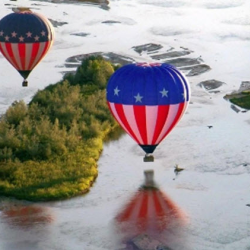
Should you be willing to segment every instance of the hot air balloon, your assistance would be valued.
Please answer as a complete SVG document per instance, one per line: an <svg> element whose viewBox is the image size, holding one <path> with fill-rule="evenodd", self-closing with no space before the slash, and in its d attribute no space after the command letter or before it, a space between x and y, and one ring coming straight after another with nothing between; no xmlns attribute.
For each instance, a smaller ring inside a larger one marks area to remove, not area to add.
<svg viewBox="0 0 250 250"><path fill-rule="evenodd" d="M54 31L52 26L48 19L40 14L32 12L29 8L16 8L13 13L7 15L0 20L0 50L3 55L12 65L20 74L24 79L23 86L28 86L27 78L36 65L40 62L52 46L54 38Z"/></svg>
<svg viewBox="0 0 250 250"><path fill-rule="evenodd" d="M188 218L185 212L179 208L175 202L156 185L153 178L154 174L154 170L147 170L144 172L145 176L145 182L122 209L118 213L115 218L116 227L122 237L122 242L142 245L145 240L147 244L150 242L156 244L164 243L168 244L173 241L172 234L170 238L169 231L175 231L176 235L188 222ZM159 249L155 247L151 249Z"/></svg>
<svg viewBox="0 0 250 250"><path fill-rule="evenodd" d="M173 66L163 63L138 63L125 65L114 72L109 81L107 87L107 100L109 108L114 117L121 126L141 147L146 153L143 161L154 161L152 154L161 141L167 136L180 120L188 105L190 93L189 84L184 75Z"/></svg>

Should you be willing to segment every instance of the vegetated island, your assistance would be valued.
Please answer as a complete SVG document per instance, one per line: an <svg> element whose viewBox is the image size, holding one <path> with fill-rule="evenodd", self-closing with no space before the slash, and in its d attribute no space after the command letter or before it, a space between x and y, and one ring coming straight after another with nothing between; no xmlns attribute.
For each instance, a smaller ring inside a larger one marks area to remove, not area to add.
<svg viewBox="0 0 250 250"><path fill-rule="evenodd" d="M242 81L240 87L238 91L234 91L233 93L225 95L224 98L224 99L228 100L235 105L236 105L241 108L246 109L245 111L250 109L250 81ZM234 108L236 112L237 112L241 111L237 108Z"/></svg>
<svg viewBox="0 0 250 250"><path fill-rule="evenodd" d="M86 193L91 186L98 174L97 163L103 148L103 143L113 130L119 138L120 131L108 108L106 101L106 85L109 78L118 67L99 56L92 56L82 61L75 74L65 75L61 81L36 93L28 105L23 101L15 101L1 118L0 123L0 196L4 196L33 201L43 201L63 199Z"/></svg>

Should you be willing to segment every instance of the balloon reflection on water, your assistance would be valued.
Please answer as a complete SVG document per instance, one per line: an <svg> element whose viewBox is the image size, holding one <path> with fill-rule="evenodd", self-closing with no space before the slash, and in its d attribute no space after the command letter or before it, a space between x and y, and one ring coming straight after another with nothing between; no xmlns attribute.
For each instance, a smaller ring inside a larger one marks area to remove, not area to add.
<svg viewBox="0 0 250 250"><path fill-rule="evenodd" d="M2 210L1 216L5 222L14 226L23 227L30 227L34 226L38 224L43 224L52 223L54 219L53 216L48 208L46 207L34 205L23 205L17 204L19 205L14 204L16 205L10 205L10 207L7 207Z"/></svg>
<svg viewBox="0 0 250 250"><path fill-rule="evenodd" d="M153 179L153 171L145 171L145 182L136 193L115 217L115 223L121 235L121 241L131 247L124 249L133 249L132 244L137 249L144 249L143 245L147 246L147 250L150 245L154 245L152 249L158 249L155 247L165 246L174 245L173 241L178 241L179 234L188 222L188 218L185 212L179 208L171 198L157 187Z"/></svg>

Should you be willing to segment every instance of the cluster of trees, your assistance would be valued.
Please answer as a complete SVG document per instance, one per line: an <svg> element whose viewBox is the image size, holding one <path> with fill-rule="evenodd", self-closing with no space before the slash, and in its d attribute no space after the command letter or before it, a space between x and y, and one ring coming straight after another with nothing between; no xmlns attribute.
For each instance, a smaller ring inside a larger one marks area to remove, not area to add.
<svg viewBox="0 0 250 250"><path fill-rule="evenodd" d="M0 194L31 200L46 200L70 197L86 191L97 176L97 161L102 150L102 143L110 132L116 129L117 125L108 109L105 90L108 79L116 69L114 65L100 57L88 57L78 69L75 74L66 75L61 81L42 90L37 92L29 104L22 101L15 101L1 118L0 123Z"/></svg>

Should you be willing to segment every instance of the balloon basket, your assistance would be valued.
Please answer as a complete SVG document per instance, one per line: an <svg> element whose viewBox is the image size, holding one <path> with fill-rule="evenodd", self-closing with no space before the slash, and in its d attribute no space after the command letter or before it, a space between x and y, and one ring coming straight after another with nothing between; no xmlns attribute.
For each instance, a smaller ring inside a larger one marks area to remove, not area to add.
<svg viewBox="0 0 250 250"><path fill-rule="evenodd" d="M22 84L23 87L27 87L28 85L28 81L24 80Z"/></svg>
<svg viewBox="0 0 250 250"><path fill-rule="evenodd" d="M145 249L149 249L150 246L150 249L165 250L172 250L167 246L163 245L163 243L159 241L158 240L153 238L146 234L140 234L135 237L131 239L127 242L127 246L130 247L125 249L137 249L141 250Z"/></svg>
<svg viewBox="0 0 250 250"><path fill-rule="evenodd" d="M149 155L147 153L143 159L144 162L154 162L154 156L153 155Z"/></svg>

